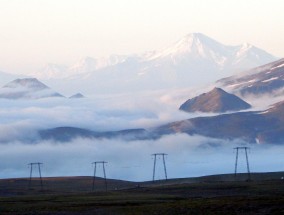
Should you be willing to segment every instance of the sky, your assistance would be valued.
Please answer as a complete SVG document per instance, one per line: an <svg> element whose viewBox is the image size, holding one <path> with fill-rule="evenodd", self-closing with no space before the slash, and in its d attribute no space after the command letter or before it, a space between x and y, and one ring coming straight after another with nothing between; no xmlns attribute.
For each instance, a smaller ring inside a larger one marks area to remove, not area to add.
<svg viewBox="0 0 284 215"><path fill-rule="evenodd" d="M221 42L228 45L235 45L247 42L263 49L279 57L284 57L284 30L283 25L284 15L282 9L284 5L284 0L145 0L141 1L125 0L40 0L0 0L0 71L12 73L30 73L43 67L46 63L67 64L73 64L79 59L87 56L96 57L102 57L114 54L128 54L160 49L169 45L189 33L200 32Z"/></svg>

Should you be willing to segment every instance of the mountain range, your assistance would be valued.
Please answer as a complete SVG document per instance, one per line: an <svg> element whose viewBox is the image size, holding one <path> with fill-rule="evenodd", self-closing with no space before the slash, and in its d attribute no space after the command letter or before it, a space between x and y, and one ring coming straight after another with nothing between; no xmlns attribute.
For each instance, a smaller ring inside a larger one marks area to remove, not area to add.
<svg viewBox="0 0 284 215"><path fill-rule="evenodd" d="M31 74L31 76L44 80L51 86L55 88L59 89L63 78L65 83L65 90L68 86L71 92L72 88L84 87L84 92L95 93L127 92L130 90L134 90L138 91L180 87L194 86L215 81L221 78L229 76L235 73L268 63L278 59L267 52L247 43L240 45L233 46L225 45L200 33L195 33L186 35L175 43L161 50L148 52L140 54L124 55L113 55L109 57L97 59L89 57L83 59L71 66L49 64L42 70Z"/></svg>
<svg viewBox="0 0 284 215"><path fill-rule="evenodd" d="M125 139L136 139L136 134L138 139L155 139L167 135L179 133L185 133L191 135L199 135L212 138L224 139L229 141L236 140L252 143L268 144L281 144L284 140L284 101L275 104L266 110L262 111L255 111L237 112L240 108L232 109L231 105L241 102L244 109L251 107L241 99L218 88L215 88L209 92L188 100L189 103L194 106L193 111L201 111L204 107L210 109L209 112L214 112L214 106L219 107L216 112L220 112L229 110L236 112L225 114L220 114L213 116L194 117L189 119L173 122L153 128L149 130L139 129L132 132L132 129L125 130L125 132L116 131L114 132L99 132L82 130L79 128L64 127L64 132L61 132L62 128L53 128L39 131L41 138L62 141L67 138L68 140L79 137L90 138L113 138L119 137ZM234 85L236 92L242 92L239 90L249 88L255 85L250 81L252 77L258 80L253 83L263 83L267 86L259 89L262 91L255 91L260 96L264 93L268 94L272 92L271 89L282 89L280 88L273 88L274 84L274 80L283 80L282 76L284 72L283 67L283 59L282 59L254 69L239 75L220 80L216 83L222 84L228 88L238 81L245 84L241 85ZM224 110L221 108L230 106L230 108ZM237 86L244 87L239 89ZM209 102L208 106L205 102ZM247 83L251 84L248 87ZM232 104L232 98L234 102Z"/></svg>
<svg viewBox="0 0 284 215"><path fill-rule="evenodd" d="M77 137L90 138L121 138L126 140L147 139L155 139L165 135L180 133L185 133L191 135L198 135L215 138L230 140L237 139L252 143L272 143L281 144L284 140L284 101L276 104L264 111L257 111L237 112L226 114L221 114L214 116L210 116L196 117L159 126L149 130L143 129L128 129L121 131L109 131L99 132L80 128L68 127L69 126L44 129L38 131L40 139L49 139L65 142ZM254 87L254 83L263 83L265 87L259 88L262 90L254 93L264 93L268 94L272 92L271 89L278 90L284 86L274 88L274 80L282 80L284 71L283 59L277 61L232 77L220 80L216 83L221 84L228 88L233 85L236 92L249 88ZM191 111L204 111L203 108L210 112L236 111L251 107L242 100L234 95L230 94L219 88L215 88L211 91L200 95L187 101L195 107ZM54 91L46 85L34 78L15 79L0 89L0 97L12 99L33 99L51 97L62 97L62 95ZM82 97L82 95L78 94L74 97ZM238 85L239 81L243 84ZM239 103L242 104L240 109ZM254 78L254 82L250 80Z"/></svg>
<svg viewBox="0 0 284 215"><path fill-rule="evenodd" d="M258 111L238 112L227 114L222 114L214 116L198 117L170 123L149 130L143 129L129 129L121 131L112 131L98 132L86 129L71 127L61 127L39 130L38 133L42 140L52 140L62 142L67 142L75 138L86 138L103 139L120 138L126 140L135 140L156 139L166 135L181 133L184 133L190 135L198 135L213 138L221 139L230 141L235 140L239 140L240 142L264 144L283 144L284 138L284 101L276 104L264 111Z"/></svg>
<svg viewBox="0 0 284 215"><path fill-rule="evenodd" d="M284 101L274 105L266 111L260 111L240 112L228 114L224 114L208 117L198 117L171 123L156 128L154 132L160 135L180 133L186 133L190 135L198 135L215 138L230 140L237 139L251 143L266 143L283 144L284 138Z"/></svg>
<svg viewBox="0 0 284 215"><path fill-rule="evenodd" d="M189 34L171 46L160 51L155 51L142 54L137 54L126 56L113 56L109 58L101 59L86 58L71 67L53 64L48 65L43 71L34 75L42 78L47 85L34 78L19 78L4 85L0 90L0 98L11 99L35 99L53 97L65 97L52 89L57 85L56 89L69 88L73 90L94 93L109 93L130 92L134 94L138 90L153 90L178 87L188 87L214 81L220 77L223 78L214 83L216 87L211 91L189 99L180 106L180 110L191 112L209 112L218 113L218 115L212 116L195 117L162 125L148 130L144 129L128 129L120 131L109 131L99 132L91 130L66 126L38 130L38 138L65 142L77 137L90 138L121 138L126 140L155 139L165 135L180 133L185 133L191 135L198 135L229 140L237 139L251 143L272 143L281 144L284 140L284 101L276 104L264 111L256 111L236 112L252 107L242 99L251 94L260 97L264 94L276 96L284 93L284 59L273 61L277 58L249 44L234 46L226 46L202 34ZM69 98L84 98L83 94L77 93ZM0 73L0 76L6 77L6 73ZM222 114L228 111L235 111L233 113ZM234 72L244 70L241 74ZM222 77L232 75L226 78ZM256 68L248 69L255 66Z"/></svg>
<svg viewBox="0 0 284 215"><path fill-rule="evenodd" d="M107 139L120 138L126 140L132 140L147 139L151 137L148 132L144 129L129 129L117 131L108 131L102 132L92 131L92 130L73 127L57 127L55 128L39 130L38 133L41 139L44 140L52 140L62 142L67 142L75 138L91 138L98 139L109 138Z"/></svg>
<svg viewBox="0 0 284 215"><path fill-rule="evenodd" d="M64 96L50 88L50 87L46 85L37 79L35 78L20 78L12 81L6 84L1 88L0 89L0 98L9 99L37 99L53 97L64 97ZM85 98L85 97L82 93L77 93L69 97L71 99L76 99Z"/></svg>

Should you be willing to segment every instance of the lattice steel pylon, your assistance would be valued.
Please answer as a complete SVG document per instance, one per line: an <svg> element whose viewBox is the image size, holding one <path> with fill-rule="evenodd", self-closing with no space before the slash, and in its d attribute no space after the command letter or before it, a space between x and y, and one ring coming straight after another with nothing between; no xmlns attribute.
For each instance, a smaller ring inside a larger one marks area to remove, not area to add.
<svg viewBox="0 0 284 215"><path fill-rule="evenodd" d="M161 156L163 160L163 164L165 177L166 181L167 179L167 172L165 160L165 156L168 154L162 153L156 153L151 155L154 156L154 163L153 172L153 176L152 180L153 182L155 181L156 165L157 156Z"/></svg>
<svg viewBox="0 0 284 215"><path fill-rule="evenodd" d="M106 177L105 164L108 162L102 161L98 161L91 163L94 164L94 168L93 183L92 188L93 192L95 188L96 172L97 164L101 164L103 168L104 179L105 183L105 190L107 193L107 181Z"/></svg>
<svg viewBox="0 0 284 215"><path fill-rule="evenodd" d="M248 147L238 147L234 148L236 151L235 169L235 181L237 177L237 170L238 162L239 154L239 150L244 150L245 152L246 159L247 169L248 180L251 180L250 167L249 167L248 152L247 154L248 149L251 149Z"/></svg>
<svg viewBox="0 0 284 215"><path fill-rule="evenodd" d="M30 166L30 171L29 186L29 190L31 187L32 176L33 170L33 166L37 166L38 168L39 175L40 179L41 190L43 190L43 184L41 172L41 165L43 165L43 163L37 162L33 163L29 163L28 165Z"/></svg>

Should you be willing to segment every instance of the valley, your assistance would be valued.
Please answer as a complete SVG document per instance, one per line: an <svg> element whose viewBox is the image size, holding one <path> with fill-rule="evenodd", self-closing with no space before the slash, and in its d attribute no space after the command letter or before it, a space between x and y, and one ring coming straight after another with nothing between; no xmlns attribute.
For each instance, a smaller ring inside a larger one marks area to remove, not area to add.
<svg viewBox="0 0 284 215"><path fill-rule="evenodd" d="M5 0L0 3L0 215L161 215L189 214L196 215L251 215L284 214L284 178L283 165L284 143L284 61L283 0L239 1L151 0L142 1L46 0Z"/></svg>

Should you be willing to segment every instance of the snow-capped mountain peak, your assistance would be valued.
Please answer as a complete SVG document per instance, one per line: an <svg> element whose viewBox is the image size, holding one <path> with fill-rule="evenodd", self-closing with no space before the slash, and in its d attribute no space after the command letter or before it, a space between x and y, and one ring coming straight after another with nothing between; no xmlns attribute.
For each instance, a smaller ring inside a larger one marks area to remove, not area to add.
<svg viewBox="0 0 284 215"><path fill-rule="evenodd" d="M42 70L38 73L36 73L36 77L38 78L49 79L54 77L63 78L65 75L67 70L67 66L63 65L55 64L51 63L48 63L48 64L44 66ZM34 76L34 74L31 74L31 76Z"/></svg>
<svg viewBox="0 0 284 215"><path fill-rule="evenodd" d="M242 56L244 55L252 49L254 48L254 46L248 43L244 43L241 45L236 47L236 51L237 49L235 56L238 57Z"/></svg>
<svg viewBox="0 0 284 215"><path fill-rule="evenodd" d="M232 75L236 72L247 70L276 60L277 58L262 50L248 43L233 46L225 45L200 33L193 33L185 36L171 45L163 49L139 54L133 54L125 56L121 55L114 55L104 58L95 58L88 57L79 61L64 72L65 83L70 82L70 88L74 89L74 86L82 87L82 85L87 88L89 92L98 92L107 91L120 92L132 90L144 90L146 85L148 89L157 89L179 87L189 87L212 82L224 77ZM55 79L59 79L64 76L54 76ZM62 86L61 79L56 86Z"/></svg>
<svg viewBox="0 0 284 215"><path fill-rule="evenodd" d="M245 43L235 49L237 50L235 51L231 61L230 62L236 69L235 71L239 72L242 71L246 70L268 63L276 60L277 58L263 50L256 47L248 43Z"/></svg>
<svg viewBox="0 0 284 215"><path fill-rule="evenodd" d="M80 59L78 62L69 68L69 74L71 75L75 75L85 73L91 72L97 69L97 60L91 57L87 57Z"/></svg>
<svg viewBox="0 0 284 215"><path fill-rule="evenodd" d="M247 42L243 43L241 46L242 48L240 49L248 49L254 47L253 45Z"/></svg>
<svg viewBox="0 0 284 215"><path fill-rule="evenodd" d="M154 52L152 55L148 56L148 60L154 60L160 58L165 58L169 57L171 58L180 57L184 55L190 55L195 57L196 58L209 58L213 57L210 55L224 55L226 51L225 46L218 42L200 33L192 33L185 36L170 46L160 51Z"/></svg>

